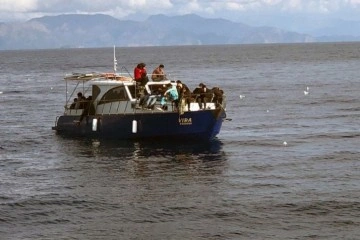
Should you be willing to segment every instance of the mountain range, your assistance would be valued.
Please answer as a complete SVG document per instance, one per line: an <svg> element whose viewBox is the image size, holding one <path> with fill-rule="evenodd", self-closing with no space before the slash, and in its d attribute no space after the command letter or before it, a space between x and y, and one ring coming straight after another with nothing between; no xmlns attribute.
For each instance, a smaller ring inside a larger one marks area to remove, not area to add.
<svg viewBox="0 0 360 240"><path fill-rule="evenodd" d="M188 45L245 44L282 43L296 43L334 41L360 41L360 36L316 36L268 26L256 27L223 19L216 19L204 18L194 14L178 16L155 15L148 17L145 21L122 20L103 14L90 15L74 14L47 16L32 19L26 22L0 23L0 50L23 49L79 48L110 47L114 45L119 47L140 46L163 46Z"/></svg>

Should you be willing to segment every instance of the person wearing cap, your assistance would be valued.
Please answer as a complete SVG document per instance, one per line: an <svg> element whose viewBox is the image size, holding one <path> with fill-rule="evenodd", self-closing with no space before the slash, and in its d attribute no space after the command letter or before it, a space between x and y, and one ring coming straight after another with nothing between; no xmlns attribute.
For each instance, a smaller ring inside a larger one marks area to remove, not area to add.
<svg viewBox="0 0 360 240"><path fill-rule="evenodd" d="M157 68L156 67L152 73L151 79L154 81L161 81L166 79L166 76L164 70L164 65L162 64L160 64Z"/></svg>

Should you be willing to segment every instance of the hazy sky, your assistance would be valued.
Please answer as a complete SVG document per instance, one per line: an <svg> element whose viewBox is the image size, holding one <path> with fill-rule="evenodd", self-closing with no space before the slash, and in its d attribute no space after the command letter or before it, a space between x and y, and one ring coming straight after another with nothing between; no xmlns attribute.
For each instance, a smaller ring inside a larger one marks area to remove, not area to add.
<svg viewBox="0 0 360 240"><path fill-rule="evenodd" d="M101 13L107 14L120 19L125 18L130 16L133 20L137 16L142 17L161 13L168 15L180 15L190 13L194 13L204 17L217 18L226 18L232 20L243 20L247 18L257 19L261 22L263 17L268 18L282 16L282 19L287 16L305 16L307 15L331 18L339 18L347 20L360 20L360 0L0 0L0 21L23 21L32 18L47 15L56 15L66 13L84 13L88 14Z"/></svg>

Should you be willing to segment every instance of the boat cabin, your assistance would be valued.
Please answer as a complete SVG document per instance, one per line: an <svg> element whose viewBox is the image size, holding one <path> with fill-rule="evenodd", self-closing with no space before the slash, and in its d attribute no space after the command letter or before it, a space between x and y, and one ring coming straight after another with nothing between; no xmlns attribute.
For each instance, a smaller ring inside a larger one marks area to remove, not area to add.
<svg viewBox="0 0 360 240"><path fill-rule="evenodd" d="M167 88L167 83L176 86L175 81L168 80L157 82L150 81L144 86L140 86L130 77L114 75L82 74L80 75L74 74L65 78L67 95L64 115L81 116L86 110L86 114L91 115L129 114L145 112L151 112L178 111L173 101L165 101L166 108L161 104L160 97L156 98L155 106L151 109L144 107L144 97L149 96L156 91L165 92ZM197 111L201 109L194 95L189 104L180 103L181 111ZM216 109L217 103L213 101L214 96L212 92L207 97L206 109ZM76 84L71 93L68 97L68 86L72 83ZM80 92L83 94L80 100L76 95ZM83 104L73 102L75 98Z"/></svg>

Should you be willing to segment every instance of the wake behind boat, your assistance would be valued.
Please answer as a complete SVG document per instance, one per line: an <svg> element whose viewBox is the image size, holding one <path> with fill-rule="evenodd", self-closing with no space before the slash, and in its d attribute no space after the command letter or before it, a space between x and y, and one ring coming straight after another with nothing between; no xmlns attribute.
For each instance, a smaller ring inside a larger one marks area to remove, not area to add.
<svg viewBox="0 0 360 240"><path fill-rule="evenodd" d="M220 131L223 120L226 116L225 106L226 100L222 90L218 88L209 89L206 93L179 94L179 98L175 100L168 95L169 90L179 89L181 82L168 79L158 82L150 81L145 84L141 85L129 75L115 73L102 73L74 74L65 77L66 91L66 99L64 114L57 117L53 128L58 134L112 139L147 139L151 138L164 139L191 139L212 140ZM67 94L69 85L74 85L71 94ZM77 102L72 102L73 98Z"/></svg>

